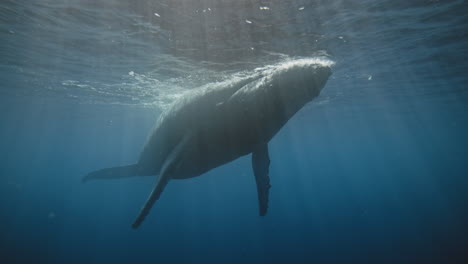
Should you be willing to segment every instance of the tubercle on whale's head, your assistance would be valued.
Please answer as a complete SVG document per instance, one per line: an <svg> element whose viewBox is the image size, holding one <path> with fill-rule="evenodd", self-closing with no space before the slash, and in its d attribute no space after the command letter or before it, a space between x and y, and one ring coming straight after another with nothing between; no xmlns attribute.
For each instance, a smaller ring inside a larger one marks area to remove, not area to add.
<svg viewBox="0 0 468 264"><path fill-rule="evenodd" d="M314 59L305 59L303 60L298 60L285 63L272 70L270 76L272 84L272 91L281 103L287 112L294 113L300 109L305 104L319 95L332 72L331 69L333 62L329 61L322 61Z"/></svg>
<svg viewBox="0 0 468 264"><path fill-rule="evenodd" d="M299 89L304 88L313 93L313 94L317 93L318 94L324 86L326 82L331 74L331 70L332 62L328 61L315 60L309 59L310 60L305 59L283 64L285 65L278 68L279 76L283 76L286 80L290 84L288 89Z"/></svg>

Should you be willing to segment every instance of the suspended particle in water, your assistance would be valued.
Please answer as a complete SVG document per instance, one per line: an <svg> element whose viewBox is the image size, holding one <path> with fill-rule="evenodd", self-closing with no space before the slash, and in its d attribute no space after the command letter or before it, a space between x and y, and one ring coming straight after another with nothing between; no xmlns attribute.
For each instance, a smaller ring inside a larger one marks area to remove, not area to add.
<svg viewBox="0 0 468 264"><path fill-rule="evenodd" d="M50 213L49 211L48 218L48 219L52 220L53 219L57 216L56 215L52 210Z"/></svg>

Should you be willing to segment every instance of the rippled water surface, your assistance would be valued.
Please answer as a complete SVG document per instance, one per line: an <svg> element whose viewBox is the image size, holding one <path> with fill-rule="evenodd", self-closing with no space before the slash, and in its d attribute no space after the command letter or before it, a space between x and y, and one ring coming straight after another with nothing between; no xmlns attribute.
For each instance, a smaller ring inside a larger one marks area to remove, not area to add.
<svg viewBox="0 0 468 264"><path fill-rule="evenodd" d="M468 5L466 1L420 0L411 1L367 0L294 1L222 0L186 1L182 0L142 1L117 0L95 1L51 1L2 0L0 4L0 172L0 259L2 263L376 263L467 263L468 141ZM149 177L81 184L82 175L100 168L134 163L160 113L188 91L208 85L253 75L263 70L299 59L315 59L332 63L332 75L320 96L303 108L270 142L271 178L270 206L267 216L259 218L256 189L249 155L193 179L171 182L141 228L133 231L130 225L152 188L155 178Z"/></svg>

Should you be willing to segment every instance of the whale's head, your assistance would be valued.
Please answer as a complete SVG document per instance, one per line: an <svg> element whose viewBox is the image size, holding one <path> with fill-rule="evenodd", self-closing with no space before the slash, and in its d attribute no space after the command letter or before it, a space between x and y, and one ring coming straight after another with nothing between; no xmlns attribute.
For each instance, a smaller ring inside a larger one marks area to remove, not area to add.
<svg viewBox="0 0 468 264"><path fill-rule="evenodd" d="M292 116L296 112L305 104L318 96L325 85L331 73L331 67L333 63L329 61L324 61L313 59L305 59L288 62L280 65L271 71L271 75L268 77L270 84L271 95L275 98L277 103L282 107L288 116Z"/></svg>

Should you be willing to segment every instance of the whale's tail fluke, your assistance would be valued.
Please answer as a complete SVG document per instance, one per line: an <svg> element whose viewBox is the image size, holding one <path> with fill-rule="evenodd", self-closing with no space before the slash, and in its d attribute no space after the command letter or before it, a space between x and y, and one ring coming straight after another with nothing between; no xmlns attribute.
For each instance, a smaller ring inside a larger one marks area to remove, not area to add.
<svg viewBox="0 0 468 264"><path fill-rule="evenodd" d="M95 171L92 172L83 177L82 182L84 183L90 180L101 179L113 179L124 178L138 175L138 165L136 164L131 164L133 165L129 165L109 168L102 169Z"/></svg>

